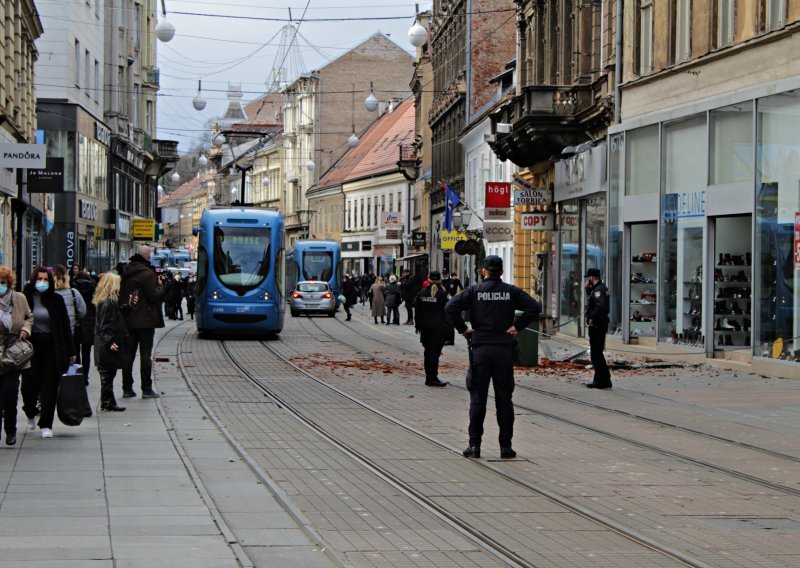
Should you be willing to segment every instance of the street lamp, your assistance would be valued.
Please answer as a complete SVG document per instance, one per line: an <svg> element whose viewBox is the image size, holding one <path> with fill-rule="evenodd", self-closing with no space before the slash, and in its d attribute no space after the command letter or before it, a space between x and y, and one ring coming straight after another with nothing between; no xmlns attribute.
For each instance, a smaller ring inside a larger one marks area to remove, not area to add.
<svg viewBox="0 0 800 568"><path fill-rule="evenodd" d="M202 111L206 107L207 101L202 95L201 80L198 80L198 89L197 94L194 98L192 102L194 108L198 111Z"/></svg>
<svg viewBox="0 0 800 568"><path fill-rule="evenodd" d="M176 31L175 26L166 19L166 12L165 1L161 0L163 17L159 21L155 29L156 34L159 40L165 43L172 40Z"/></svg>
<svg viewBox="0 0 800 568"><path fill-rule="evenodd" d="M370 81L370 93L364 102L364 105L367 110L371 112L375 111L378 107L379 102L377 98L374 94L373 85Z"/></svg>
<svg viewBox="0 0 800 568"><path fill-rule="evenodd" d="M414 25L408 30L408 38L410 43L415 47L422 47L428 40L428 30L419 23L419 6L417 3L416 8L416 12Z"/></svg>
<svg viewBox="0 0 800 568"><path fill-rule="evenodd" d="M172 175L171 177L171 181L174 183L179 183L181 179L180 175L179 174L176 169Z"/></svg>

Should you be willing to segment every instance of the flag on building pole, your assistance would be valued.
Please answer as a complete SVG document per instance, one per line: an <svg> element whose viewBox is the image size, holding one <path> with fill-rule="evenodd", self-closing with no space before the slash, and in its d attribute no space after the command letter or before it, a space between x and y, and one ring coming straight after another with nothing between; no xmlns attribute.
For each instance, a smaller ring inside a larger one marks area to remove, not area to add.
<svg viewBox="0 0 800 568"><path fill-rule="evenodd" d="M441 187L445 190L445 207L443 223L443 228L449 232L453 230L453 213L457 205L461 203L461 198L453 188L441 180L440 182Z"/></svg>

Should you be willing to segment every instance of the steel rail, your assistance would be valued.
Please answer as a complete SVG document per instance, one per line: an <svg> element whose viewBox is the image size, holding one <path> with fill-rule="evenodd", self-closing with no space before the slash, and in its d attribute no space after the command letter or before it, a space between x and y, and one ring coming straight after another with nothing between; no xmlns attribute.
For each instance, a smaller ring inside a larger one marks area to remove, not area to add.
<svg viewBox="0 0 800 568"><path fill-rule="evenodd" d="M528 385L517 384L515 388L543 394L556 399L624 416L667 428L669 428L714 440L764 454L798 463L800 463L800 457L761 447L722 436L651 418L623 410L611 408L594 403L581 400ZM364 333L350 326L345 326L349 330L370 340L390 346L394 349L419 357L419 352L401 347ZM467 372L468 367L448 362L440 362L442 365ZM337 322L344 326L344 323L336 318ZM357 348L351 344L350 347Z"/></svg>
<svg viewBox="0 0 800 568"><path fill-rule="evenodd" d="M614 520L574 502L554 492L537 486L486 462L475 460L475 464L492 471L499 476L558 505L627 539L651 550L688 566L708 568L710 565L688 553L661 543ZM432 511L488 551L497 555L501 553L514 559L514 564L531 565L528 561L521 558L501 544L456 517L365 456L328 433L321 427L309 419L303 417L303 422L377 475L386 475L387 481L426 508L433 507ZM460 455L460 451L445 444L439 440L367 404L320 379L283 356L267 343L262 341L262 345L277 358L303 375L366 410L396 425L437 446ZM259 382L245 369L240 366L224 345L225 352L239 368L244 376L278 404L284 407L294 416L297 411Z"/></svg>
<svg viewBox="0 0 800 568"><path fill-rule="evenodd" d="M601 435L686 462L728 475L737 479L750 482L770 489L795 496L800 496L800 489L773 482L759 477L711 463L650 444L585 424L551 413L515 402L514 407ZM329 333L320 327L313 319L309 318L319 330L326 334L333 340L385 364L408 371L408 367L391 360L368 353L361 348ZM364 336L374 340L391 346L395 349L402 349L395 346L379 340ZM464 386L450 383L455 388L467 390ZM417 375L424 376L422 372L414 371ZM724 440L730 443L737 443L734 441ZM599 406L596 408L605 409Z"/></svg>

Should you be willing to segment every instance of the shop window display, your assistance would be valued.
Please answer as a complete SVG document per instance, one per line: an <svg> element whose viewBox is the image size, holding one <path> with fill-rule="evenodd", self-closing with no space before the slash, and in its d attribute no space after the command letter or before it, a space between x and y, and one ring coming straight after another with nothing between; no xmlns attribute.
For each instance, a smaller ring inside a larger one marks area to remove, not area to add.
<svg viewBox="0 0 800 568"><path fill-rule="evenodd" d="M661 211L662 229L661 233L662 243L661 275L663 304L659 307L659 340L701 348L704 347L703 298L705 235L705 186L707 166L706 159L706 124L705 115L699 115L663 126L662 163L662 181L664 190Z"/></svg>
<svg viewBox="0 0 800 568"><path fill-rule="evenodd" d="M561 304L559 324L563 333L576 336L580 333L583 289L582 280L583 275L580 256L579 206L578 201L562 204L560 233L561 245Z"/></svg>
<svg viewBox="0 0 800 568"><path fill-rule="evenodd" d="M714 317L714 348L719 350L743 348L751 345L752 307L752 285L751 278L752 256L750 249L751 216L717 218L715 226Z"/></svg>
<svg viewBox="0 0 800 568"><path fill-rule="evenodd" d="M658 300L657 293L657 227L656 223L633 224L630 229L631 252L630 305L630 338L647 337L656 337Z"/></svg>
<svg viewBox="0 0 800 568"><path fill-rule="evenodd" d="M753 314L754 336L758 338L755 355L794 361L800 360L800 316L797 303L799 281L795 276L800 257L795 228L800 219L800 140L797 134L800 130L800 91L793 91L760 99L757 104L756 238L754 277L758 307Z"/></svg>

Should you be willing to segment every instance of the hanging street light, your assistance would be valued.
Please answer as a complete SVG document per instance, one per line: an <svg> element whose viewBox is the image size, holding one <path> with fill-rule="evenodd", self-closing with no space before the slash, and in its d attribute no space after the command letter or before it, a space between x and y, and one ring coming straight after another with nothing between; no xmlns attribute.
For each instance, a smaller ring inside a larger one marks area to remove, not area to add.
<svg viewBox="0 0 800 568"><path fill-rule="evenodd" d="M315 167L315 165L314 161L310 158L309 159L305 165L306 169L310 172L314 171Z"/></svg>
<svg viewBox="0 0 800 568"><path fill-rule="evenodd" d="M198 88L197 95L193 98L192 103L194 108L198 111L202 111L206 107L207 103L206 99L202 95L201 80L198 80Z"/></svg>
<svg viewBox="0 0 800 568"><path fill-rule="evenodd" d="M178 172L176 171L175 170L171 177L171 181L174 183L179 183L181 179L181 178Z"/></svg>
<svg viewBox="0 0 800 568"><path fill-rule="evenodd" d="M212 143L215 147L219 148L220 147L225 143L226 139L224 134L222 133L217 133L212 139Z"/></svg>
<svg viewBox="0 0 800 568"><path fill-rule="evenodd" d="M375 111L378 107L379 100L375 97L373 88L373 84L374 83L370 82L370 93L364 102L364 105L367 110L371 112Z"/></svg>
<svg viewBox="0 0 800 568"><path fill-rule="evenodd" d="M358 144L360 140L358 136L356 135L354 131L353 132L347 141L349 147L351 148L355 148Z"/></svg>
<svg viewBox="0 0 800 568"><path fill-rule="evenodd" d="M264 188L265 188L269 187L270 183L270 181L269 177L265 176L264 176L262 180L262 184Z"/></svg>
<svg viewBox="0 0 800 568"><path fill-rule="evenodd" d="M166 19L167 14L164 0L161 0L162 10L162 17L156 26L155 31L158 39L165 43L172 40L176 31L175 26Z"/></svg>
<svg viewBox="0 0 800 568"><path fill-rule="evenodd" d="M202 153L198 159L198 163L201 167L205 167L207 165L208 161L207 157L203 154Z"/></svg>

